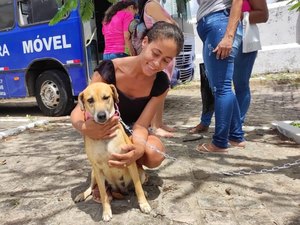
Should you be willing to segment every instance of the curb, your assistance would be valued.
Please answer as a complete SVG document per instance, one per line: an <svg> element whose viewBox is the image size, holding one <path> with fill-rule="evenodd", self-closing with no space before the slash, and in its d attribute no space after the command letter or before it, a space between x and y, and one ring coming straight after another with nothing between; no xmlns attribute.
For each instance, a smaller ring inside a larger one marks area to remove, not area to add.
<svg viewBox="0 0 300 225"><path fill-rule="evenodd" d="M276 121L272 123L273 127L277 128L278 131L285 136L292 139L298 144L300 144L300 128L289 125L294 121ZM296 122L298 122L297 120Z"/></svg>
<svg viewBox="0 0 300 225"><path fill-rule="evenodd" d="M33 122L26 125L23 125L16 128L5 130L7 131L0 132L0 140L9 136L16 135L20 133L25 131L26 130L39 126L45 125L49 123L49 121L47 120L39 120L34 122Z"/></svg>

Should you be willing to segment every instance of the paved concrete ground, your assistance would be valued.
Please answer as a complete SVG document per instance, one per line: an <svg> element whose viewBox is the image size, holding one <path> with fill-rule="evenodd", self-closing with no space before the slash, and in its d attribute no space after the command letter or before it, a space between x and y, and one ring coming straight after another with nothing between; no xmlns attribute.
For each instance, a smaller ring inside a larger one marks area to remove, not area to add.
<svg viewBox="0 0 300 225"><path fill-rule="evenodd" d="M300 168L298 163L300 159L300 146L278 133L271 125L271 121L286 120L299 120L300 110L300 88L294 83L281 84L271 81L266 86L253 82L253 98L247 121L247 147L243 149L231 148L227 154L200 154L194 150L197 144L210 141L214 127L201 140L185 142L183 141L196 136L187 135L187 129L197 123L201 102L199 96L199 82L194 82L171 90L166 103L166 121L177 127L176 138L164 139L169 155L176 158L175 162L167 158L158 170L147 170L150 177L144 188L148 193L149 202L153 209L149 216L139 211L135 196L132 192L123 200L112 201L113 218L109 224L135 224L140 225L147 224L232 225L258 224L263 225L300 225ZM28 224L33 225L60 224L64 225L105 224L101 220L101 205L95 203L91 200L77 204L73 202L74 197L88 186L90 167L84 154L82 138L71 126L68 118L65 117L25 131L15 136L10 136L0 140L0 224L11 225ZM259 171L288 163L294 163L298 165L272 172L242 176L226 176L221 173L227 171L252 170Z"/></svg>

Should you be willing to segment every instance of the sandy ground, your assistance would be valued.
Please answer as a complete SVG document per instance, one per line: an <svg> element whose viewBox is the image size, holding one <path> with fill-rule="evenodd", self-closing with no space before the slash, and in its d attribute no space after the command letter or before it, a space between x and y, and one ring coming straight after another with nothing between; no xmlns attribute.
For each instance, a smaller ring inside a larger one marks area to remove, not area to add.
<svg viewBox="0 0 300 225"><path fill-rule="evenodd" d="M271 122L281 120L299 120L300 110L300 90L298 84L292 83L281 84L277 82L253 83L252 101L246 124L247 145L245 149L230 148L228 154L200 154L194 150L197 144L210 141L213 133L213 126L202 138L198 135L187 135L188 128L198 123L201 102L198 82L192 82L171 90L166 102L165 120L177 128L176 137L163 140L168 150L168 154L176 159L167 158L157 170L145 169L150 176L143 188L147 191L149 202L153 209L149 216L140 212L134 193L130 193L124 200L112 200L113 218L109 224L150 224L229 225L257 224L264 225L293 225L300 224L300 152L299 145L279 133L271 127ZM68 116L25 131L13 136L0 140L0 225L16 225L25 224L36 225L61 224L65 225L104 224L101 219L102 209L101 205L89 200L77 204L73 202L74 197L89 185L90 167L83 149L82 137L71 127ZM254 175L228 176L221 173L228 171L242 171L256 170ZM281 168L277 171L262 171L262 169L269 169L284 165L291 168ZM185 142L185 139L196 138L201 140Z"/></svg>

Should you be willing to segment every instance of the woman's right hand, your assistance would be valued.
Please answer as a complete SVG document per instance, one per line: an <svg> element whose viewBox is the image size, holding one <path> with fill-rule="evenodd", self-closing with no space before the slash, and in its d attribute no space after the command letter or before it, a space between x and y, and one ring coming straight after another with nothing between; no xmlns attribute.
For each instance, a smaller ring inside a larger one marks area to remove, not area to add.
<svg viewBox="0 0 300 225"><path fill-rule="evenodd" d="M97 123L91 118L85 121L84 122L82 125L81 133L93 139L101 139L101 140L105 139L109 139L115 136L116 135L115 132L119 125L118 123L119 121L119 117L117 116L113 116L113 117L103 124Z"/></svg>
<svg viewBox="0 0 300 225"><path fill-rule="evenodd" d="M227 37L225 33L225 36L220 42L217 47L212 51L215 53L216 53L216 58L218 59L222 59L222 60L226 58L230 55L231 51L232 51L233 37L228 36Z"/></svg>

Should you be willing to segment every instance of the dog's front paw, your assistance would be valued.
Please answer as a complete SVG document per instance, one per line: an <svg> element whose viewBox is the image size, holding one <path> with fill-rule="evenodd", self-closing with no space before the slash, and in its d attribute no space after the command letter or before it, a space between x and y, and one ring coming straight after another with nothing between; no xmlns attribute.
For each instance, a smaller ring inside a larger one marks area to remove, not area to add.
<svg viewBox="0 0 300 225"><path fill-rule="evenodd" d="M150 213L152 209L151 208L151 207L148 202L143 202L145 203L140 203L139 205L142 212L148 214Z"/></svg>
<svg viewBox="0 0 300 225"><path fill-rule="evenodd" d="M79 194L75 197L74 202L77 203L85 200L84 193L83 192Z"/></svg>
<svg viewBox="0 0 300 225"><path fill-rule="evenodd" d="M103 211L102 217L103 221L107 221L106 222L111 220L112 216L112 212L110 208L109 210L107 210Z"/></svg>

